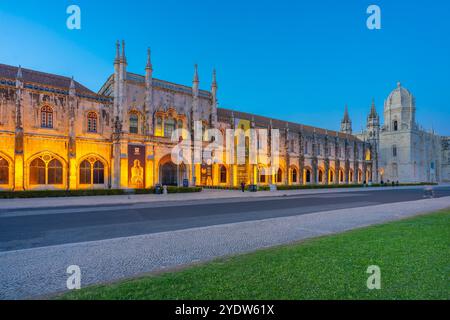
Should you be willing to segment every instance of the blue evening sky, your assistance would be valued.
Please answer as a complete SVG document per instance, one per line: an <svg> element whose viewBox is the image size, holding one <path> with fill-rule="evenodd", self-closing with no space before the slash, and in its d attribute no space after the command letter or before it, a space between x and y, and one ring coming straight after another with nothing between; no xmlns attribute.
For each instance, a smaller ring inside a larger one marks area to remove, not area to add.
<svg viewBox="0 0 450 320"><path fill-rule="evenodd" d="M418 122L428 129L432 127L440 134L450 135L450 0L421 1L403 0L317 0L313 1L287 0L267 1L221 0L175 1L171 0L123 1L86 0L33 1L1 0L0 5L0 62L73 77L96 92L113 70L114 47L116 39L125 39L127 44L128 71L144 74L147 45L152 48L154 77L191 86L194 63L199 63L200 87L209 90L212 68L217 68L220 106L337 130L345 107L348 103L354 131L361 131L373 97L380 113L385 98L399 81L416 96ZM66 7L72 4L80 5L82 15L82 30L70 30L66 28ZM366 9L371 4L380 5L382 15L382 29L371 31L366 28Z"/></svg>

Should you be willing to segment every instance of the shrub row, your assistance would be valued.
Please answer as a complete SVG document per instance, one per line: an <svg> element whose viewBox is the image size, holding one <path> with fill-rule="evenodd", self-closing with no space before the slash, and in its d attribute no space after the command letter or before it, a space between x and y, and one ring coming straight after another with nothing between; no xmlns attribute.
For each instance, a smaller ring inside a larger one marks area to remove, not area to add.
<svg viewBox="0 0 450 320"><path fill-rule="evenodd" d="M228 186L206 186L201 188L203 188L203 189L222 190L241 190L241 187L239 186L232 187ZM271 188L267 185L261 185L259 186L258 187L258 191L269 191L270 189ZM249 190L249 185L246 185L245 190Z"/></svg>
<svg viewBox="0 0 450 320"><path fill-rule="evenodd" d="M114 195L137 194L150 194L155 193L155 188L151 188L147 189L136 189L132 190L114 189L82 190L48 190L16 191L18 192L10 191L0 191L0 199L11 198L35 198L58 197L68 197L91 196L98 196L105 195L109 196ZM182 187L168 186L167 189L168 193L181 193L198 192L202 191L202 187Z"/></svg>

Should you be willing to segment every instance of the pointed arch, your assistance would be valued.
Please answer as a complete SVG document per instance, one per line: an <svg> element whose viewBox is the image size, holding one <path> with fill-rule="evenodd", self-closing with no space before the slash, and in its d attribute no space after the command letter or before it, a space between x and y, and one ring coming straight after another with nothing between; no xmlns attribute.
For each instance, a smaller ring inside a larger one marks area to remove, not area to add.
<svg viewBox="0 0 450 320"><path fill-rule="evenodd" d="M13 162L11 158L5 154L1 152L0 153L0 186L7 187L11 186L13 183Z"/></svg>
<svg viewBox="0 0 450 320"><path fill-rule="evenodd" d="M67 161L59 155L49 151L43 151L30 156L26 162L24 176L26 177L25 182L25 186L34 189L64 189L67 185Z"/></svg>

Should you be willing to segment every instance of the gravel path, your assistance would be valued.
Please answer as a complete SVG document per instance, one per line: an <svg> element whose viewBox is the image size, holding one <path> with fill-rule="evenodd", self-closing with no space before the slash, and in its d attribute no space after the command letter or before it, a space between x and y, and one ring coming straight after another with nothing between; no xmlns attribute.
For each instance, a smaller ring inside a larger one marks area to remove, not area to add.
<svg viewBox="0 0 450 320"><path fill-rule="evenodd" d="M121 238L5 252L0 253L0 299L17 299L32 298L66 290L67 267L71 265L79 265L82 273L81 286L111 281L200 261L205 261L221 256L252 251L261 248L282 244L313 237L340 232L356 228L403 218L450 207L450 197L430 199L367 207L328 211L303 215L220 225Z"/></svg>

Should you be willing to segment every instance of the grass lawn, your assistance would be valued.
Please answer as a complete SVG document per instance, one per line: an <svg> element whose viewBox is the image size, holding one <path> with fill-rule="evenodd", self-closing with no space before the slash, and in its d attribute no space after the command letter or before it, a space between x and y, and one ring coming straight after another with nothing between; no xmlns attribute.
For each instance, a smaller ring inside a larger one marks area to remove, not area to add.
<svg viewBox="0 0 450 320"><path fill-rule="evenodd" d="M450 299L450 209L436 213L418 217L310 240L295 244L261 250L250 254L240 255L186 268L184 270L139 278L102 286L94 286L71 292L57 298L70 299ZM378 265L381 270L381 290L369 290L366 285L369 276L366 272L369 265Z"/></svg>

